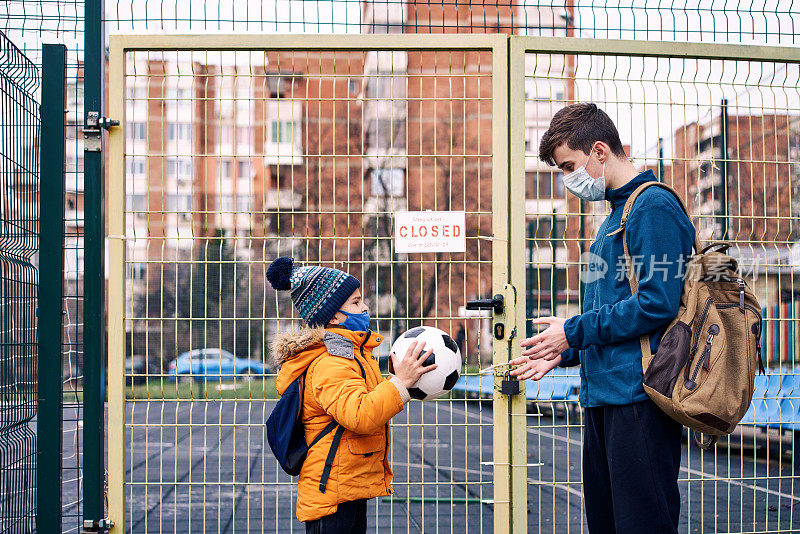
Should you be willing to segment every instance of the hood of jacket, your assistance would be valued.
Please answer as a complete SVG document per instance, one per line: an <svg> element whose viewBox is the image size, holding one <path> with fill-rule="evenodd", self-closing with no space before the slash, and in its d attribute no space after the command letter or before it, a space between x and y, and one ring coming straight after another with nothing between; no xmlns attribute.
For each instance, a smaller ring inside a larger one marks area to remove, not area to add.
<svg viewBox="0 0 800 534"><path fill-rule="evenodd" d="M304 327L299 330L285 332L276 336L271 345L271 361L273 368L280 367L275 386L281 395L291 383L302 374L315 359L327 353L347 358L353 358L355 349L363 344L367 348L371 349L380 344L383 337L374 333L354 332L344 328Z"/></svg>

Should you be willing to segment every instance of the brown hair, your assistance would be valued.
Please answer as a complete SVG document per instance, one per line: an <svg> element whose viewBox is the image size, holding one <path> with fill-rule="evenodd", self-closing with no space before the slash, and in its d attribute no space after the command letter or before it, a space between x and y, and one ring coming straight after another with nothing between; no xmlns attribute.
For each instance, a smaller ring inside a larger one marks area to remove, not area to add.
<svg viewBox="0 0 800 534"><path fill-rule="evenodd" d="M563 108L556 112L552 119L548 129L541 138L538 158L552 166L557 166L553 156L555 149L565 143L572 150L580 150L588 155L596 142L601 141L608 144L614 154L621 159L626 157L617 129L610 117L593 103L577 103Z"/></svg>

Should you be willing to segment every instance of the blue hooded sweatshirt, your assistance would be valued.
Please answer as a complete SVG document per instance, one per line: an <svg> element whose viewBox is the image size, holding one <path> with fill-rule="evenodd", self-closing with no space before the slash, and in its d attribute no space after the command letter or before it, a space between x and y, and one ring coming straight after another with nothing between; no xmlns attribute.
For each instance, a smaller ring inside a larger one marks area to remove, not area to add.
<svg viewBox="0 0 800 534"><path fill-rule="evenodd" d="M581 314L569 318L564 324L566 338L570 348L562 353L561 367L580 365L581 385L579 398L581 406L590 407L636 403L648 398L642 386L642 353L639 340L640 335L649 334L651 351L655 353L666 327L677 315L684 282L686 263L690 258L695 235L695 228L672 193L660 187L649 187L637 198L628 218L625 232L630 254L639 279L639 292L632 296L626 272L622 239L623 232L607 236L619 227L624 204L632 192L641 184L656 179L649 169L619 188L606 190L605 199L611 203L611 213L605 218L591 247Z"/></svg>

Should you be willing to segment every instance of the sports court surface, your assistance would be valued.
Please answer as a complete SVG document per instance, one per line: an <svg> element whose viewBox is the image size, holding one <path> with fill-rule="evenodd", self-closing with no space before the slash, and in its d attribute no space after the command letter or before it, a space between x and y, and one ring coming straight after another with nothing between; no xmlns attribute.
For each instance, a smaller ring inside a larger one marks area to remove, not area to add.
<svg viewBox="0 0 800 534"><path fill-rule="evenodd" d="M216 532L303 532L305 527L294 518L293 486L288 484L289 477L280 472L267 444L264 423L275 401L154 401L128 404L131 449L127 458L127 479L134 473L129 491L128 527L131 532ZM370 501L369 528L381 532L471 532L492 531L492 415L489 401L411 402L393 423L392 462L395 472L393 497ZM693 518L691 532L761 531L774 532L800 531L800 488L795 487L789 451L777 441L768 442L764 434L747 432L742 436L735 434L730 451L725 441L718 445L716 456L684 443L681 483L682 505L681 530L685 532L689 516ZM586 532L585 524L581 526L580 445L580 412L537 415L528 409L529 532ZM758 462L744 455L754 447L761 447Z"/></svg>

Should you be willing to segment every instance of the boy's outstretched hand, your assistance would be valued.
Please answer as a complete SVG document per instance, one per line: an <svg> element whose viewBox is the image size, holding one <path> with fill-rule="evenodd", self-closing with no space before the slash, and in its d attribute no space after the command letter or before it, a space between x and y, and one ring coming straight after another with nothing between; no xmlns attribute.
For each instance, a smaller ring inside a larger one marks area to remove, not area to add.
<svg viewBox="0 0 800 534"><path fill-rule="evenodd" d="M422 375L436 368L437 364L426 366L422 365L425 360L433 352L433 348L423 353L423 349L425 345L425 341L419 342L415 342L410 345L404 358L401 361L394 352L390 354L393 364L394 370L394 374L403 384L407 388L413 387Z"/></svg>
<svg viewBox="0 0 800 534"><path fill-rule="evenodd" d="M525 380L532 378L535 380L539 380L545 376L549 371L558 366L561 360L561 355L552 360L547 360L542 358L531 360L525 356L520 357L510 361L509 363L515 365L521 365L508 373L513 376L518 380Z"/></svg>
<svg viewBox="0 0 800 534"><path fill-rule="evenodd" d="M564 328L565 319L557 317L547 316L549 317L542 317L532 320L532 324L547 324L548 328L533 337L522 340L520 344L525 350L521 353L525 357L532 360L542 358L546 360L553 360L566 350L570 348L565 335ZM516 359L522 363L521 358Z"/></svg>

